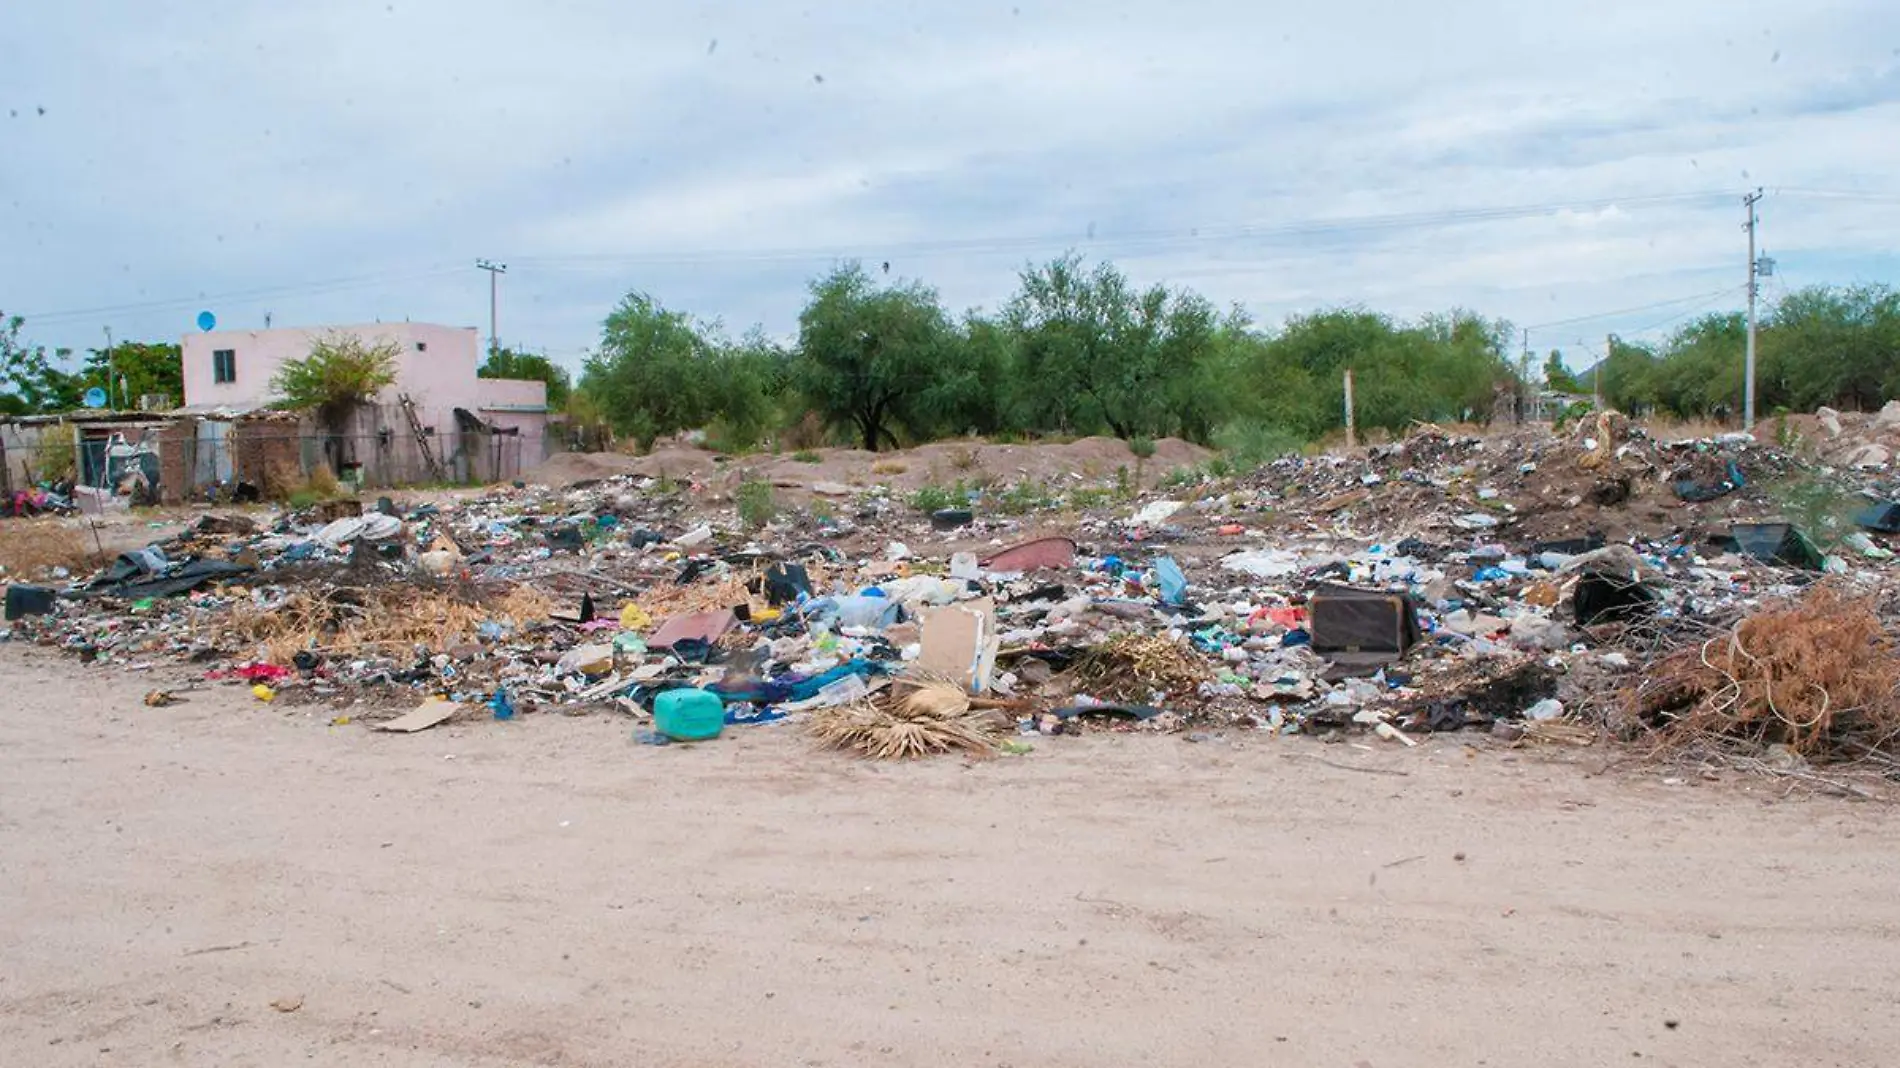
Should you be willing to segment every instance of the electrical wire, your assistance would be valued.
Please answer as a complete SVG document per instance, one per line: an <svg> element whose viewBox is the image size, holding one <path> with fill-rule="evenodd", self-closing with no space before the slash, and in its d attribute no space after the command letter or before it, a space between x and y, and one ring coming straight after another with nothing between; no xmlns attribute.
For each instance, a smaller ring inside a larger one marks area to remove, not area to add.
<svg viewBox="0 0 1900 1068"><path fill-rule="evenodd" d="M1523 330L1533 333L1547 329L1670 307L1685 303L1706 301L1733 292L1736 287L1725 287L1705 293L1643 305L1526 326Z"/></svg>
<svg viewBox="0 0 1900 1068"><path fill-rule="evenodd" d="M37 326L103 317L205 305L246 305L266 300L321 295L440 276L461 271L462 267L442 265L426 268L350 277L305 283L289 284L228 292L22 315L25 319Z"/></svg>

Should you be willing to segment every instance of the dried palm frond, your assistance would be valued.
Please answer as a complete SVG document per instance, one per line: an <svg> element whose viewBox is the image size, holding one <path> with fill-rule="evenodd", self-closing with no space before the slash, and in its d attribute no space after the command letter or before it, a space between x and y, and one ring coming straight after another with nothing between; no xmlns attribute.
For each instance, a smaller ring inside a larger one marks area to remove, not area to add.
<svg viewBox="0 0 1900 1068"><path fill-rule="evenodd" d="M1000 730L995 716L971 708L969 696L955 683L934 680L923 682L900 696L887 691L867 700L814 712L809 727L813 734L826 745L876 759L910 759L958 750L985 755L995 752Z"/></svg>

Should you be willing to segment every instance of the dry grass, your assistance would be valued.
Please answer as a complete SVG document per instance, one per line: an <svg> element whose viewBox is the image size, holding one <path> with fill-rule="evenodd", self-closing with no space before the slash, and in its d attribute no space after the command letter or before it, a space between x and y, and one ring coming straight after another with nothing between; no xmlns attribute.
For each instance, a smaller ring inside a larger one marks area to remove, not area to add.
<svg viewBox="0 0 1900 1068"><path fill-rule="evenodd" d="M215 627L219 640L256 648L264 660L286 664L295 653L306 649L341 654L419 646L438 651L475 639L480 622L495 621L522 627L545 621L554 604L543 594L526 586L517 586L501 597L486 596L469 585L429 589L395 585L375 588L339 587L318 592L296 592L282 605L268 609L240 602Z"/></svg>
<svg viewBox="0 0 1900 1068"><path fill-rule="evenodd" d="M905 685L907 691L898 696L892 689L860 702L814 712L808 728L825 745L879 760L913 759L955 751L987 756L995 751L1002 730L995 715L972 709L969 696L955 683L940 679Z"/></svg>
<svg viewBox="0 0 1900 1068"><path fill-rule="evenodd" d="M1148 704L1158 691L1172 699L1194 695L1200 683L1212 677L1207 663L1190 648L1162 636L1117 634L1091 649L1080 658L1073 670L1076 678L1093 697Z"/></svg>
<svg viewBox="0 0 1900 1068"><path fill-rule="evenodd" d="M69 520L46 518L0 520L0 567L4 567L7 574L20 578L35 578L56 567L64 567L77 573L97 565L101 558L90 532Z"/></svg>
<svg viewBox="0 0 1900 1068"><path fill-rule="evenodd" d="M1659 661L1629 699L1641 720L1656 725L1667 744L1685 744L1717 738L1763 746L1782 745L1810 761L1852 760L1870 751L1887 751L1900 732L1900 655L1877 614L1874 598L1850 596L1831 584L1820 584L1797 600L1762 608L1701 643Z"/></svg>
<svg viewBox="0 0 1900 1068"><path fill-rule="evenodd" d="M1641 425L1651 437L1659 441L1697 440L1716 437L1740 429L1707 419L1682 419L1671 416L1653 416L1640 421Z"/></svg>
<svg viewBox="0 0 1900 1068"><path fill-rule="evenodd" d="M902 475L908 471L908 466L905 462L897 460L883 460L872 463L871 474L885 476Z"/></svg>

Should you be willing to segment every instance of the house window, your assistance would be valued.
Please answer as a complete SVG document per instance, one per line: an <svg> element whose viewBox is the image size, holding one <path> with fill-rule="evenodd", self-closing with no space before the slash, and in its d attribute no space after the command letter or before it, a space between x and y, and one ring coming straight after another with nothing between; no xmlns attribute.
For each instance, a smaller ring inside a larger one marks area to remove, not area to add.
<svg viewBox="0 0 1900 1068"><path fill-rule="evenodd" d="M214 383L222 384L234 383L236 379L235 356L235 351L230 349L222 349L213 351Z"/></svg>

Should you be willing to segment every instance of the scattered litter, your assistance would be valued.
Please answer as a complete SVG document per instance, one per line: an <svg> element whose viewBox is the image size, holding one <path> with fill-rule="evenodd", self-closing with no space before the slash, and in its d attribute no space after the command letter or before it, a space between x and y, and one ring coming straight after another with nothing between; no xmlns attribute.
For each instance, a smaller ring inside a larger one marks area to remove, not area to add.
<svg viewBox="0 0 1900 1068"><path fill-rule="evenodd" d="M463 708L459 703L437 699L431 699L423 703L415 709L395 719L376 724L375 730L400 733L413 733L428 729L447 721L455 716Z"/></svg>

